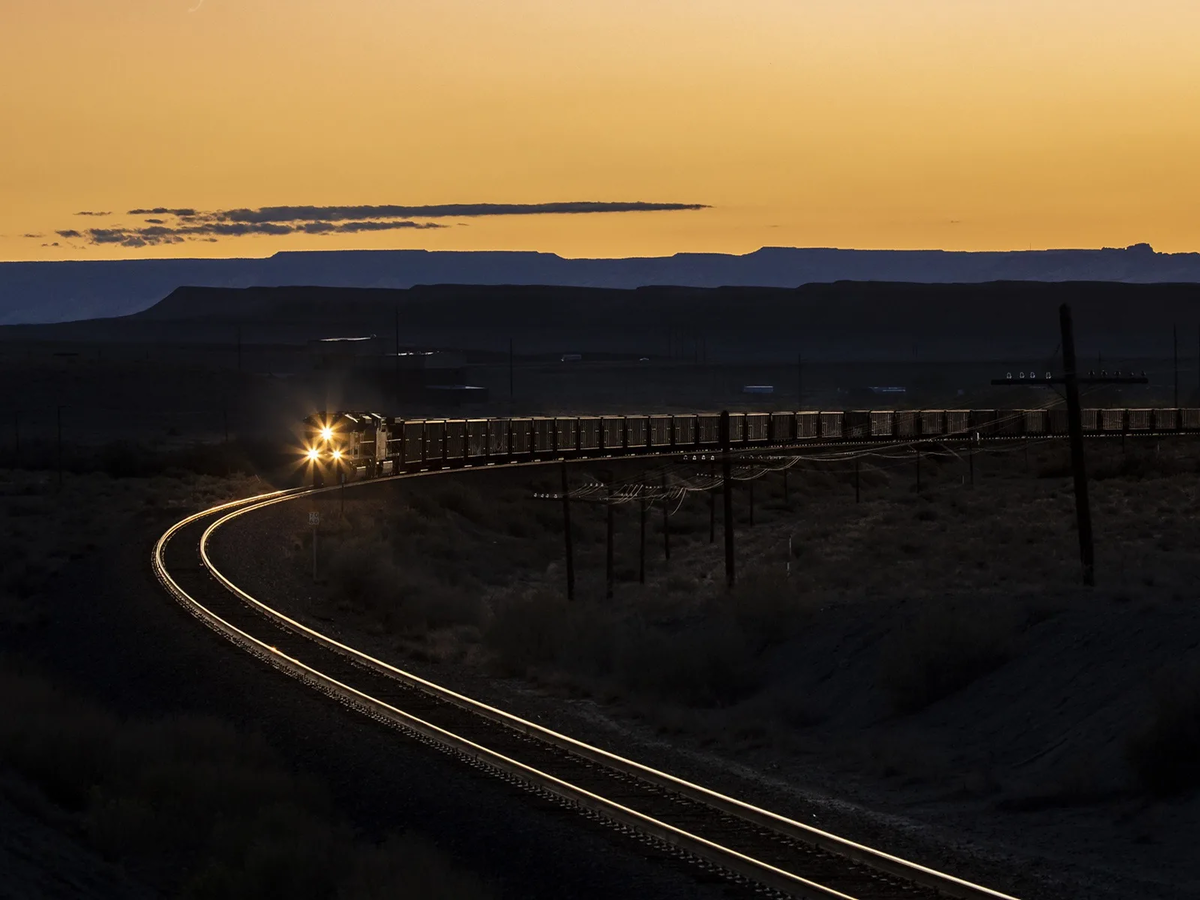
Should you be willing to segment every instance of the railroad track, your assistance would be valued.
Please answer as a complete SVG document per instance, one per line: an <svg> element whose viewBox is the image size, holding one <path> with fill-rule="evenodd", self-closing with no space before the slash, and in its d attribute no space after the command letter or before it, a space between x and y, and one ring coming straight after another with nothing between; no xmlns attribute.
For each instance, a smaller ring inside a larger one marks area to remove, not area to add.
<svg viewBox="0 0 1200 900"><path fill-rule="evenodd" d="M249 653L352 708L484 770L656 846L766 894L825 900L933 900L952 896L964 900L1015 900L1006 895L830 834L597 748L451 691L371 657L291 619L242 590L217 569L208 551L211 538L223 525L242 515L317 492L300 489L236 501L187 517L167 530L155 545L151 561L156 575L169 593L202 622Z"/></svg>

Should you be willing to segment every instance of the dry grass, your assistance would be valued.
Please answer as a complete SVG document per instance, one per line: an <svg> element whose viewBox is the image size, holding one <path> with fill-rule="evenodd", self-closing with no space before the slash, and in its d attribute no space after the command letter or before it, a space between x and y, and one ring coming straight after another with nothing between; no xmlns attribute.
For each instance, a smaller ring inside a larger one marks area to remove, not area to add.
<svg viewBox="0 0 1200 900"><path fill-rule="evenodd" d="M739 585L725 591L719 501L715 542L710 544L708 496L692 496L671 518L671 561L663 561L661 509L651 508L647 522L647 582L640 585L637 504L616 509L615 598L606 601L604 508L577 503L571 510L576 553L576 602L565 602L560 505L532 499L533 490L558 490L557 477L519 472L477 473L402 487L397 498L362 503L330 545L332 576L329 602L350 607L370 630L405 634L408 650L429 659L451 660L618 704L666 730L693 729L718 741L787 743L789 736L842 716L810 679L824 667L860 673L851 693L832 695L865 717L874 707L899 722L914 721L952 696L969 692L1024 655L1043 627L1067 611L1104 609L1079 593L1073 493L1058 444L1032 448L1027 458L1018 444L1002 452L975 454L973 487L963 455L923 455L921 491L915 489L915 459L870 459L859 464L860 503L855 503L853 464L803 462L790 472L786 497L778 473L755 483L755 527L739 523L737 537ZM1200 575L1200 531L1188 512L1200 502L1193 446L1183 441L1160 449L1130 441L1125 454L1116 443L1089 446L1098 573L1106 597L1150 605L1183 599ZM737 487L738 520L748 520L748 492Z"/></svg>
<svg viewBox="0 0 1200 900"><path fill-rule="evenodd" d="M404 896L437 897L484 897L489 892L477 878L455 870L450 861L420 839L408 835L390 836L380 845L361 841L335 813L324 788L285 769L261 736L241 734L228 724L211 718L179 716L153 721L126 721L66 693L45 680L7 667L0 669L0 698L7 713L0 721L0 764L34 785L51 803L72 813L80 831L106 858L147 874L158 889L190 898L316 898Z"/></svg>

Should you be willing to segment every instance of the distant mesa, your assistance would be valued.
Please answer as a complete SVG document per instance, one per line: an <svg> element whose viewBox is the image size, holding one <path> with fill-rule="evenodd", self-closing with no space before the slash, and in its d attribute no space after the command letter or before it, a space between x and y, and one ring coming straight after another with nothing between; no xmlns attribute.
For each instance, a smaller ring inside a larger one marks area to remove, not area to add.
<svg viewBox="0 0 1200 900"><path fill-rule="evenodd" d="M545 285L626 289L659 286L690 288L726 286L792 288L807 284L865 281L924 283L981 283L994 281L1176 283L1200 283L1200 254L1157 254L1149 244L1139 243L1124 249L991 252L907 251L766 247L747 254L681 253L666 257L614 259L567 259L551 253L511 251L286 251L267 258L133 260L0 263L0 324L43 323L121 316L147 309L182 285L235 288L301 285L348 288L409 288L419 285Z"/></svg>

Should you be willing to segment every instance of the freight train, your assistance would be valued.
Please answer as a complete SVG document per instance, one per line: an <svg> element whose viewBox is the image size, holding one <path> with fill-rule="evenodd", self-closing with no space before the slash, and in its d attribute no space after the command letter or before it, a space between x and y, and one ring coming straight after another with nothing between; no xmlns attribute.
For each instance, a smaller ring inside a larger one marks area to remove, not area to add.
<svg viewBox="0 0 1200 900"><path fill-rule="evenodd" d="M448 468L541 460L715 451L721 448L720 413L443 419L409 419L366 412L335 412L311 414L304 421L304 451L317 476L353 479ZM869 410L729 413L730 448L801 446L848 442L879 442L921 440L974 440L1066 436L1068 427L1066 408L1043 409ZM1200 433L1200 408L1154 408L1150 409L1083 409L1083 431L1090 435Z"/></svg>

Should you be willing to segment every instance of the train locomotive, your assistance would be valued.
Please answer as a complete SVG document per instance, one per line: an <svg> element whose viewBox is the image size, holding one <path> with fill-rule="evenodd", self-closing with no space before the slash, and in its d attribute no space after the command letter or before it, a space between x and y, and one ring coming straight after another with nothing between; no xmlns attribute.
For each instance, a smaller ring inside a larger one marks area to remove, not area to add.
<svg viewBox="0 0 1200 900"><path fill-rule="evenodd" d="M304 451L316 482L372 478L410 472L542 460L624 456L680 452L706 453L720 450L720 413L542 417L411 419L366 412L341 411L309 415L304 421ZM819 445L833 443L954 439L995 440L1067 435L1066 409L1020 409L867 410L729 413L731 448ZM1096 435L1200 433L1200 409L1154 408L1150 409L1083 409L1082 422L1085 433Z"/></svg>

